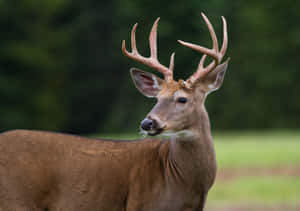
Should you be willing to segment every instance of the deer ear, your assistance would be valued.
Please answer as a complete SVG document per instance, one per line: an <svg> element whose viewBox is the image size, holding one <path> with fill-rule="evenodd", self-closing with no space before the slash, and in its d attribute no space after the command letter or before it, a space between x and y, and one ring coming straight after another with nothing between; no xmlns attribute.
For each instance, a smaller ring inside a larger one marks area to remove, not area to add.
<svg viewBox="0 0 300 211"><path fill-rule="evenodd" d="M151 73L139 70L140 69L133 68L130 70L131 76L137 89L144 95L148 97L156 97L160 90L161 90L161 86L164 81L155 75Z"/></svg>
<svg viewBox="0 0 300 211"><path fill-rule="evenodd" d="M213 71L209 73L204 77L203 82L206 86L208 90L207 90L209 93L216 90L220 88L223 82L226 70L227 70L228 63L230 59L229 57L225 62L217 66Z"/></svg>

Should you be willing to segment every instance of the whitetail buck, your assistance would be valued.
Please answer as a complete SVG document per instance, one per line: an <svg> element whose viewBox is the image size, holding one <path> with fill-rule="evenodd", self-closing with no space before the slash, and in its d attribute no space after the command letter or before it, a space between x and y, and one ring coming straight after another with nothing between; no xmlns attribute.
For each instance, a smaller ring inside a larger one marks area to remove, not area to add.
<svg viewBox="0 0 300 211"><path fill-rule="evenodd" d="M173 81L174 54L172 54L169 67L162 66L157 58L156 38L158 18L154 24L150 36L150 44L151 54L150 58L145 58L138 53L135 40L136 24L133 28L131 35L132 52L128 52L123 41L122 50L125 55L155 69L164 74L164 80L152 74L135 69L131 69L131 75L138 90L148 97L156 97L158 101L154 108L141 123L141 128L150 135L155 135L163 133L171 133L171 139L151 139L128 141L93 139L70 135L47 132L19 130L5 132L0 135L0 211L7 211L177 211L202 211L204 206L207 194L214 181L216 173L216 163L214 147L211 135L209 119L204 104L207 94L217 89L221 86L228 62L220 64L227 48L227 35L226 22L223 16L223 44L220 51L215 33L211 24L204 14L202 14L210 32L213 43L213 48L209 49L190 43L178 41L183 45L204 54L195 73L186 81ZM204 68L204 62L207 56L213 59L211 63Z"/></svg>

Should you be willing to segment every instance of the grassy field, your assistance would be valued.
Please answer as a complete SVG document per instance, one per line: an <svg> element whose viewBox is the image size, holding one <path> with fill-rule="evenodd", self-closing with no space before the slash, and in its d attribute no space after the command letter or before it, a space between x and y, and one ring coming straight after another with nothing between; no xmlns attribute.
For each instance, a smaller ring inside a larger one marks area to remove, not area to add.
<svg viewBox="0 0 300 211"><path fill-rule="evenodd" d="M209 194L207 204L207 211L241 211L239 210L248 211L296 211L300 211L300 132L290 131L280 131L254 132L219 132L213 133L216 149L218 164L218 172L216 182ZM134 138L138 136L125 135L117 138ZM117 136L105 136L115 138Z"/></svg>
<svg viewBox="0 0 300 211"><path fill-rule="evenodd" d="M216 133L215 138L216 150L219 169L216 182L209 195L207 206L208 210L228 210L232 211L237 210L253 211L268 210L293 211L300 210L300 132L290 131L273 131L269 132L256 132L234 133Z"/></svg>

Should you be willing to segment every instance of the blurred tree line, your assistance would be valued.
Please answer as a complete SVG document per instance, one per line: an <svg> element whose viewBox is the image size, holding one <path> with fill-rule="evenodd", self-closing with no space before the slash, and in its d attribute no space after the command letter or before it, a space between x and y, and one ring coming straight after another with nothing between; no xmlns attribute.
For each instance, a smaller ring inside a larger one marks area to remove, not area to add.
<svg viewBox="0 0 300 211"><path fill-rule="evenodd" d="M229 32L229 47L227 55L231 57L229 68L222 89L208 97L206 105L209 112L213 129L257 129L280 128L300 128L300 74L299 65L300 31L299 18L300 2L295 0L278 1L274 0L268 2L256 0L249 1L199 0L182 1L176 0L171 1L145 0L106 1L92 0L79 1L61 0L28 0L24 1L8 0L0 0L0 115L0 131L16 128L54 130L74 133L117 132L128 132L137 131L139 123L155 102L142 96L134 87L129 74L129 68L135 66L149 71L153 71L124 57L121 52L121 41L126 38L129 49L130 31L134 23L138 21L137 38L138 47L143 55L149 55L148 42L148 35L155 18L161 17L158 33L159 60L164 64L168 64L171 52L175 51L175 79L186 78L195 70L201 56L190 49L185 48L177 43L178 38L211 47L211 42L208 31L199 12L204 11L213 24L220 40L222 36L222 27L221 14L227 18Z"/></svg>

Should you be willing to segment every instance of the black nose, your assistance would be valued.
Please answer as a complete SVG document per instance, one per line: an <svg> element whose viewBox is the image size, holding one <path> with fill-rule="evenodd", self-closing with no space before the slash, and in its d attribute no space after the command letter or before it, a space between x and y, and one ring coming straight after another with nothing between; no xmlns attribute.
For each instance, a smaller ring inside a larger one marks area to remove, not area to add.
<svg viewBox="0 0 300 211"><path fill-rule="evenodd" d="M147 118L145 119L141 122L141 128L144 130L148 131L152 129L153 125L153 120Z"/></svg>

